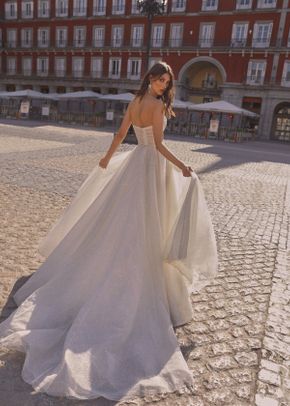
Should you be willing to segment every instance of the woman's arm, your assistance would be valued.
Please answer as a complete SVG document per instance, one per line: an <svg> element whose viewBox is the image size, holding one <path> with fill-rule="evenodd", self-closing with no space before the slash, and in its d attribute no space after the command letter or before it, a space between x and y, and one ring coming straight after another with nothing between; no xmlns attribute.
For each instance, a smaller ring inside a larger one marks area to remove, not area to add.
<svg viewBox="0 0 290 406"><path fill-rule="evenodd" d="M131 108L131 103L130 103L127 109L125 114L118 132L114 137L114 138L105 156L99 161L99 165L103 168L106 168L112 156L115 152L126 136L129 128L131 124L131 116L130 112Z"/></svg>
<svg viewBox="0 0 290 406"><path fill-rule="evenodd" d="M190 176L191 168L186 166L183 162L178 159L163 143L163 133L164 107L161 101L156 104L156 108L154 108L153 117L153 131L155 143L157 149L164 157L170 161L175 165L182 170L184 176Z"/></svg>

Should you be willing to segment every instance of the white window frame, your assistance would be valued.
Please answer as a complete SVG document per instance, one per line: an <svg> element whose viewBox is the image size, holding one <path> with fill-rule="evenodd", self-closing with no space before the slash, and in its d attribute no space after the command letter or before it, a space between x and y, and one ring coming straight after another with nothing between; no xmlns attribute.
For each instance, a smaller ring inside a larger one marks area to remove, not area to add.
<svg viewBox="0 0 290 406"><path fill-rule="evenodd" d="M22 59L21 63L22 65L22 72L23 76L31 76L32 72L32 57L28 56L23 56ZM26 65L25 67L27 61L29 61L29 67L28 69Z"/></svg>
<svg viewBox="0 0 290 406"><path fill-rule="evenodd" d="M132 15L136 15L140 14L140 10L137 7L137 0L132 0L131 7L131 13Z"/></svg>
<svg viewBox="0 0 290 406"><path fill-rule="evenodd" d="M50 16L50 0L38 0L38 17L41 18L49 18Z"/></svg>
<svg viewBox="0 0 290 406"><path fill-rule="evenodd" d="M72 57L72 71L73 77L78 78L82 78L84 75L84 57L74 56L76 57ZM81 68L79 69L75 69L75 65L76 61L82 62L80 64Z"/></svg>
<svg viewBox="0 0 290 406"><path fill-rule="evenodd" d="M68 0L56 0L56 8L55 13L56 17L67 17L68 15Z"/></svg>
<svg viewBox="0 0 290 406"><path fill-rule="evenodd" d="M117 48L122 47L123 43L124 31L124 26L122 25L112 25L111 38L111 46L115 48ZM115 34L119 33L118 34L118 35Z"/></svg>
<svg viewBox="0 0 290 406"><path fill-rule="evenodd" d="M74 47L77 48L82 48L86 46L86 26L75 26L74 29L74 37L73 35L74 41ZM78 33L82 33L79 37L79 34Z"/></svg>
<svg viewBox="0 0 290 406"><path fill-rule="evenodd" d="M73 3L73 16L87 16L87 0L74 0Z"/></svg>
<svg viewBox="0 0 290 406"><path fill-rule="evenodd" d="M37 76L41 76L44 77L48 76L49 66L49 58L47 57L38 57L37 60Z"/></svg>
<svg viewBox="0 0 290 406"><path fill-rule="evenodd" d="M91 60L91 77L94 78L102 78L103 72L103 57L92 57ZM94 69L95 67L95 62L97 62L96 65L97 67L99 64L99 69Z"/></svg>
<svg viewBox="0 0 290 406"><path fill-rule="evenodd" d="M93 27L93 46L97 48L100 48L104 46L105 40L105 26L102 26L98 25ZM101 36L97 36L96 33L97 32L102 33L102 35Z"/></svg>
<svg viewBox="0 0 290 406"><path fill-rule="evenodd" d="M93 14L94 16L101 15L106 15L106 9L107 3L106 5L106 0L94 0L93 7Z"/></svg>
<svg viewBox="0 0 290 406"><path fill-rule="evenodd" d="M236 0L236 9L239 10L251 9L252 7L252 0Z"/></svg>
<svg viewBox="0 0 290 406"><path fill-rule="evenodd" d="M59 57L55 57L54 66L55 76L58 77L64 77L66 76L67 64L67 60L65 56L57 56ZM59 66L59 62L61 61L65 62L64 63L60 65L63 65L62 70Z"/></svg>
<svg viewBox="0 0 290 406"><path fill-rule="evenodd" d="M183 36L183 23L172 23L170 26L170 35L169 46L172 47L180 47L182 46ZM179 39L177 36L176 38L176 33L174 33L175 26L180 28L179 36L180 34Z"/></svg>
<svg viewBox="0 0 290 406"><path fill-rule="evenodd" d="M22 1L21 6L21 15L22 19L32 19L34 15L34 2L31 0L24 0L26 1ZM28 4L30 7L30 12L31 13L27 14L27 8Z"/></svg>
<svg viewBox="0 0 290 406"><path fill-rule="evenodd" d="M248 31L249 23L247 22L238 21L233 23L232 29L231 46L234 47L245 47L247 42ZM241 27L245 27L244 30L244 34L240 39L237 34L238 29L239 25Z"/></svg>
<svg viewBox="0 0 290 406"><path fill-rule="evenodd" d="M55 37L55 44L57 48L63 48L67 47L68 39L68 27L63 27L57 26L55 32L56 32ZM60 32L62 32L64 33L63 38L59 38L61 37Z"/></svg>
<svg viewBox="0 0 290 406"><path fill-rule="evenodd" d="M257 48L265 48L269 47L271 39L273 24L273 22L270 22L264 21L262 22L256 22L254 25L253 36L252 43L252 47ZM259 27L262 26L267 26L269 27L268 31L268 35L266 39L262 38L259 38Z"/></svg>
<svg viewBox="0 0 290 406"><path fill-rule="evenodd" d="M121 75L122 59L118 57L111 57L109 60L109 78L114 79L118 79L122 76ZM118 64L118 69L117 73L113 72L113 66L114 62L117 62Z"/></svg>
<svg viewBox="0 0 290 406"><path fill-rule="evenodd" d="M10 20L17 19L18 15L17 1L12 2L10 1L5 3L5 19Z"/></svg>
<svg viewBox="0 0 290 406"><path fill-rule="evenodd" d="M164 44L165 32L165 24L152 24L152 25L151 44L152 48L162 48ZM162 29L161 32L161 36L156 34L156 31L161 28Z"/></svg>
<svg viewBox="0 0 290 406"><path fill-rule="evenodd" d="M34 29L26 27L28 28L22 28L21 31L21 47L24 48L31 48L33 45L33 30ZM30 33L28 35L28 37L26 33ZM26 40L29 39L29 41Z"/></svg>
<svg viewBox="0 0 290 406"><path fill-rule="evenodd" d="M15 56L8 56L7 59L7 75L15 75L17 71L17 60Z"/></svg>
<svg viewBox="0 0 290 406"><path fill-rule="evenodd" d="M137 24L131 26L131 46L136 48L141 47L142 47L143 43L144 31L144 25ZM138 32L139 30L139 34Z"/></svg>
<svg viewBox="0 0 290 406"><path fill-rule="evenodd" d="M40 27L42 28L38 28L37 36L38 42L38 47L41 48L48 48L50 45L50 29L47 27ZM44 43L43 39L44 39L43 35L44 31L46 34L46 40Z"/></svg>
<svg viewBox="0 0 290 406"><path fill-rule="evenodd" d="M203 48L209 48L213 46L215 35L215 22L209 22L211 23L205 22L207 23L200 23L199 40L199 46ZM205 27L212 27L211 30L211 35L205 35L204 31Z"/></svg>
<svg viewBox="0 0 290 406"><path fill-rule="evenodd" d="M283 72L281 81L281 85L286 87L290 87L290 60L285 60L284 63ZM288 77L289 75L289 79Z"/></svg>
<svg viewBox="0 0 290 406"><path fill-rule="evenodd" d="M140 58L130 58L128 59L127 68L127 78L133 80L139 80L141 75L141 71L142 59ZM136 72L137 73L132 72L132 65L134 64L136 63L135 67L136 66L137 67Z"/></svg>
<svg viewBox="0 0 290 406"><path fill-rule="evenodd" d="M254 85L263 85L264 81L267 63L265 60L250 60L248 65L247 78L247 84ZM256 68L256 72L261 71L261 75L256 75L252 73L254 64L259 65L260 65L260 68Z"/></svg>
<svg viewBox="0 0 290 406"><path fill-rule="evenodd" d="M184 12L186 8L186 0L172 0L172 12Z"/></svg>
<svg viewBox="0 0 290 406"><path fill-rule="evenodd" d="M10 48L16 48L17 46L17 29L15 28L7 28L6 37L7 35L7 47ZM12 32L13 33L12 38L11 37Z"/></svg>
<svg viewBox="0 0 290 406"><path fill-rule="evenodd" d="M125 12L125 0L113 0L112 5L112 15L123 15Z"/></svg>
<svg viewBox="0 0 290 406"><path fill-rule="evenodd" d="M258 10L260 8L264 9L267 8L276 8L277 1L275 0L258 0L257 6Z"/></svg>
<svg viewBox="0 0 290 406"><path fill-rule="evenodd" d="M218 0L202 0L202 11L211 11L218 10Z"/></svg>

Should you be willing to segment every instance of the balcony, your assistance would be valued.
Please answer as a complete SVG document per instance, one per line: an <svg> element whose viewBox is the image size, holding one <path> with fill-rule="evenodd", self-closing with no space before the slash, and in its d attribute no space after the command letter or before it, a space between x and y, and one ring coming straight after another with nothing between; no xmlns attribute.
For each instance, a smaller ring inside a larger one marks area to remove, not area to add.
<svg viewBox="0 0 290 406"><path fill-rule="evenodd" d="M68 8L56 8L55 12L55 16L58 17L68 17Z"/></svg>

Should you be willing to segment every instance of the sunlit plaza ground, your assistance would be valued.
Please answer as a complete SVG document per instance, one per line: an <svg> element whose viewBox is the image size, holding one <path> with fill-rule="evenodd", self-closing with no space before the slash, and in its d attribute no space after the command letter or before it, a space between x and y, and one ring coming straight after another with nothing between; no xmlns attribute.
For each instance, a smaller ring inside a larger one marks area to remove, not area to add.
<svg viewBox="0 0 290 406"><path fill-rule="evenodd" d="M176 135L165 138L166 145L181 159L191 165L201 179L217 236L219 256L219 273L217 278L199 293L192 295L194 317L191 323L177 330L180 345L194 376L195 384L191 392L171 394L164 398L142 399L139 404L194 406L219 405L244 406L286 406L290 401L290 211L290 144L255 141L236 143L192 139ZM43 260L37 252L39 242L70 201L88 174L94 167L112 140L112 132L80 128L64 127L30 121L2 120L0 124L0 239L1 271L0 302L3 321L15 308L10 291L20 286L27 277L38 268ZM23 355L0 350L0 406L93 405L114 405L104 400L74 401L35 393L21 378ZM118 151L134 149L136 145L122 144Z"/></svg>

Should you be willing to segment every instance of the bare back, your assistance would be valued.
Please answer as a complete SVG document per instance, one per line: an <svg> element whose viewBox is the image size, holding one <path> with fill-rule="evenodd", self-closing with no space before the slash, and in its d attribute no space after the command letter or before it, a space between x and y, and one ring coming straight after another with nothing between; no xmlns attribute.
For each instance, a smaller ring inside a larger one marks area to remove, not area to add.
<svg viewBox="0 0 290 406"><path fill-rule="evenodd" d="M148 127L153 125L153 118L154 112L157 106L160 106L161 101L149 95L145 95L142 100L138 97L133 100L130 105L130 115L132 124L138 127L144 127L142 128Z"/></svg>

